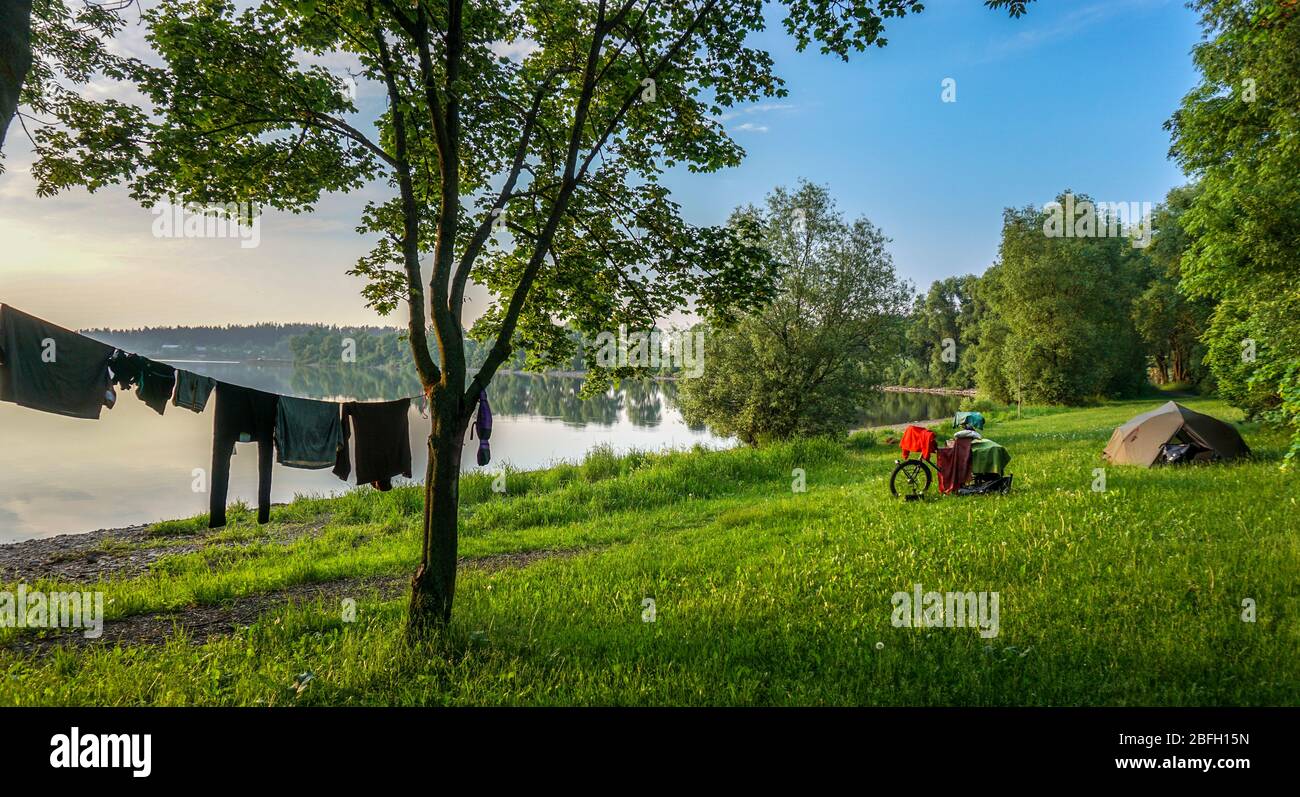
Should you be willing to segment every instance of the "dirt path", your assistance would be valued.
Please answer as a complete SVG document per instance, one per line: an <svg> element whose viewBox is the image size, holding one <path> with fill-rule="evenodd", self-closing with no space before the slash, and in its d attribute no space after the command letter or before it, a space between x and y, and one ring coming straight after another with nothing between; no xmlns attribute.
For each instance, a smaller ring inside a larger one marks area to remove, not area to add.
<svg viewBox="0 0 1300 797"><path fill-rule="evenodd" d="M275 523L264 526L237 526L179 534L159 534L146 525L48 537L0 545L0 583L35 583L43 579L87 585L142 576L162 557L195 552L209 548L237 548L253 544L278 543L286 545L304 536L318 534L330 519L322 517L307 523ZM8 650L35 652L54 646L159 644L181 632L196 645L251 625L268 611L287 605L308 603L320 600L340 602L345 598L377 597L390 600L408 590L409 574L388 576L371 576L304 584L244 596L216 605L191 605L177 611L139 614L105 622L102 637L87 639L81 629L61 629L23 634L3 646ZM523 551L460 559L459 568L486 571L525 567L543 559L571 556L598 548Z"/></svg>
<svg viewBox="0 0 1300 797"><path fill-rule="evenodd" d="M277 523L253 529L237 528L238 536L232 536L232 527L171 536L152 533L150 524L34 539L0 546L0 582L32 582L44 578L84 583L141 576L147 572L156 560L164 556L195 552L214 545L234 547L268 541L287 543L300 537L317 533L329 519L323 518L308 524Z"/></svg>

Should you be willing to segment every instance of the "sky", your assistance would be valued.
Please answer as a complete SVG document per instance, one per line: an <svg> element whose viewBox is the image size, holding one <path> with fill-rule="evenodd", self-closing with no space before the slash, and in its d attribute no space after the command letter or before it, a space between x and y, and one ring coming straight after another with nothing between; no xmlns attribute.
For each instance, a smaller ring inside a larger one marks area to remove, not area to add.
<svg viewBox="0 0 1300 797"><path fill-rule="evenodd" d="M701 176L675 170L665 180L691 223L719 224L739 205L760 202L773 187L806 179L826 185L848 218L865 216L885 232L898 273L922 291L936 278L984 271L996 258L1003 207L1045 204L1067 188L1101 201L1157 203L1186 177L1168 157L1169 137L1162 125L1197 81L1189 50L1201 39L1196 17L1180 0L1039 0L1017 21L972 0L933 0L923 13L887 24L888 47L854 55L848 64L813 49L798 54L776 18L753 42L771 52L790 96L729 111L724 124L749 155L738 168ZM364 202L386 196L385 185L326 198L311 215L265 212L255 248L235 238L177 239L154 237L157 216L114 188L38 199L29 172L31 156L24 132L16 126L7 135L5 171L0 177L0 300L70 328L282 322L401 325L401 312L384 318L363 306L362 281L345 273L370 245L353 230ZM379 87L361 85L357 102L363 113L382 102ZM139 53L142 33L131 24L116 47ZM483 291L472 291L471 318L486 303ZM955 91L955 102L944 102L945 79Z"/></svg>

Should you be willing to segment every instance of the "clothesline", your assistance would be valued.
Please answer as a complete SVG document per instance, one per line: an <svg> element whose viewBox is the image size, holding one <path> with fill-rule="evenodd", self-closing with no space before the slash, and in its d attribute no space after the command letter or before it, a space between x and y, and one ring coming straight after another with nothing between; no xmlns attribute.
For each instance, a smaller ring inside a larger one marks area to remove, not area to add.
<svg viewBox="0 0 1300 797"><path fill-rule="evenodd" d="M201 414L215 393L209 526L224 526L230 459L237 442L257 442L259 480L258 523L268 522L272 456L283 466L310 469L332 468L335 475L346 481L355 467L357 482L388 491L396 475L412 478L408 412L412 398L424 401L423 394L385 401L338 401L301 398L230 383L131 353L0 303L0 400L71 417L99 420L102 408L115 406L118 388L130 391L161 416L169 403ZM476 425L480 438L479 465L487 464L491 416L485 394L480 397Z"/></svg>
<svg viewBox="0 0 1300 797"><path fill-rule="evenodd" d="M142 355L127 352L123 349L97 340L76 331L67 329L25 313L9 305L0 304L0 307L6 307L12 312L19 313L37 321L50 329L57 330L69 336L74 336L83 339L89 343L123 352L124 356L137 357L148 362L169 365L173 363L182 363L186 365L208 363L212 364L233 365L242 364L238 361L172 360L161 359L155 360ZM323 399L289 395L224 380L216 380L248 389L269 393L284 397L340 403L352 402L359 403L380 403L405 399L424 402L428 400L424 393L416 393L391 399ZM0 342L0 357L3 353L3 344ZM195 372L196 377L207 375ZM178 372L188 370L177 367ZM0 359L0 365L4 361Z"/></svg>

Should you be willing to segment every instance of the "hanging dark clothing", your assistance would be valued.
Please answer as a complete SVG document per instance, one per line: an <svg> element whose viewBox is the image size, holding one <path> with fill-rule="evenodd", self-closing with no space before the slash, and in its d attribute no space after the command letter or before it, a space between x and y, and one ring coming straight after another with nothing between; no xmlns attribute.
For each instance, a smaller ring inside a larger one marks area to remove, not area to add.
<svg viewBox="0 0 1300 797"><path fill-rule="evenodd" d="M258 523L267 523L269 518L271 478L273 461L274 427L277 415L278 395L219 382L216 388L209 528L224 526L226 522L226 502L229 480L230 458L233 454L236 442L257 442L258 448Z"/></svg>
<svg viewBox="0 0 1300 797"><path fill-rule="evenodd" d="M278 463L290 467L312 469L328 468L337 464L338 449L342 440L341 409L338 403L281 396L278 403L275 436Z"/></svg>
<svg viewBox="0 0 1300 797"><path fill-rule="evenodd" d="M115 349L110 357L108 364L112 383L122 390L130 390L138 384L142 365L144 358L139 355Z"/></svg>
<svg viewBox="0 0 1300 797"><path fill-rule="evenodd" d="M211 377L202 376L179 368L176 372L176 384L173 402L175 406L182 407L198 413L203 412L216 383Z"/></svg>
<svg viewBox="0 0 1300 797"><path fill-rule="evenodd" d="M124 389L135 388L138 397L148 406L160 415L164 414L166 405L171 399L176 380L176 369L170 365L153 361L141 355L115 350L109 362L113 383Z"/></svg>
<svg viewBox="0 0 1300 797"><path fill-rule="evenodd" d="M333 472L341 479L347 481L352 469L348 448L349 438L355 433L356 480L358 484L370 483L374 488L384 491L391 489L391 478L400 475L411 478L411 455L408 414L410 402L408 398L390 402L346 402L342 408L342 440Z"/></svg>
<svg viewBox="0 0 1300 797"><path fill-rule="evenodd" d="M97 419L110 391L108 361L114 351L112 347L4 305L0 305L0 399L31 408L78 418Z"/></svg>
<svg viewBox="0 0 1300 797"><path fill-rule="evenodd" d="M169 365L150 360L146 360L141 373L140 384L137 390L137 396L159 415L164 414L166 406L172 397L176 379L176 369Z"/></svg>
<svg viewBox="0 0 1300 797"><path fill-rule="evenodd" d="M489 441L491 436L493 423L492 413L485 388L480 393L476 414L476 419L471 426L471 439L477 430L480 443L477 454L477 464L481 467L490 463L491 457L490 445Z"/></svg>
<svg viewBox="0 0 1300 797"><path fill-rule="evenodd" d="M969 480L971 473L971 452L972 438L954 438L950 447L936 449L940 492L952 494Z"/></svg>

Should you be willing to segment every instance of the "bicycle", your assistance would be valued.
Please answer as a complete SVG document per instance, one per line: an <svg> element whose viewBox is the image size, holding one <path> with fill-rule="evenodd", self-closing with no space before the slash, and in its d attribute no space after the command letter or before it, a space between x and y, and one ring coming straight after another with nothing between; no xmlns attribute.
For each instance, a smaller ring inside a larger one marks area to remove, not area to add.
<svg viewBox="0 0 1300 797"><path fill-rule="evenodd" d="M909 458L895 461L896 465L890 477L890 492L895 497L901 497L905 500L913 501L922 499L931 486L934 476L931 465L923 458ZM900 474L903 478L900 483Z"/></svg>

